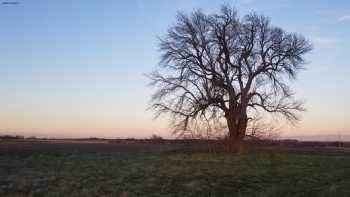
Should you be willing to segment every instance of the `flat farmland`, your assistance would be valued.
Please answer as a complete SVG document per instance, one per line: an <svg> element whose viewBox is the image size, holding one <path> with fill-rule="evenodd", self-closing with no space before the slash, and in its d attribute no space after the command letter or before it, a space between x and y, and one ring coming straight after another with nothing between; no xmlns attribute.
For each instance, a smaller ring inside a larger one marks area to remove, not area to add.
<svg viewBox="0 0 350 197"><path fill-rule="evenodd" d="M313 148L299 147L289 148L285 147L255 148L240 154L234 153L215 153L195 150L188 145L178 144L126 143L110 143L104 141L0 141L0 196L120 196L124 197L141 196L242 196L277 196L350 196L350 155L348 149L342 148Z"/></svg>

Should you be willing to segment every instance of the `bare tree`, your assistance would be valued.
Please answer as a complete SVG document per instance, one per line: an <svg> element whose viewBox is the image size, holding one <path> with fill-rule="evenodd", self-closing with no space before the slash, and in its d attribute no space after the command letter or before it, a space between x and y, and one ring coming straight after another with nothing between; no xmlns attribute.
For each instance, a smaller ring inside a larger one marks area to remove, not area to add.
<svg viewBox="0 0 350 197"><path fill-rule="evenodd" d="M300 35L286 32L280 28L272 26L267 17L251 13L239 18L235 9L225 4L218 14L205 14L200 9L188 15L179 12L177 19L177 23L169 29L165 37L160 39L161 60L158 69L150 74L151 84L157 89L152 98L152 108L159 114L170 113L173 118L175 133L188 130L199 125L206 125L209 129L212 123L221 123L225 121L228 131L229 140L233 144L239 144L246 135L248 121L254 113L265 112L281 115L291 122L298 121L298 112L304 110L302 103L294 98L294 94L286 82L296 78L297 71L303 68L304 60L304 55L312 49L310 42Z"/></svg>

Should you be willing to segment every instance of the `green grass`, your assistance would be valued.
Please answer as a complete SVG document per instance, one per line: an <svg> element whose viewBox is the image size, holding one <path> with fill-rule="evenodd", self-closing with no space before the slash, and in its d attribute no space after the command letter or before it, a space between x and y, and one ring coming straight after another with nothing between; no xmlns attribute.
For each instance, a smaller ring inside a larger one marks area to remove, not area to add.
<svg viewBox="0 0 350 197"><path fill-rule="evenodd" d="M342 154L315 154L276 152L266 151L243 154L232 154L194 153L190 151L172 150L156 150L148 151L138 149L129 151L89 152L79 151L47 152L36 152L23 154L17 153L11 154L7 153L0 155L0 196L121 196L125 197L138 196L240 196L248 197L253 196L263 197L268 196L284 197L291 196L350 196L350 155Z"/></svg>

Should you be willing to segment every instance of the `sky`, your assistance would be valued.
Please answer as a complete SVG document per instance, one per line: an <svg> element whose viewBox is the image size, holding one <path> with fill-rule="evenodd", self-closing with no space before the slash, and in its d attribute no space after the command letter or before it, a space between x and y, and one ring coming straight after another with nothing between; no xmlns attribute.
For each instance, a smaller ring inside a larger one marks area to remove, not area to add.
<svg viewBox="0 0 350 197"><path fill-rule="evenodd" d="M303 113L301 121L295 126L285 125L282 129L282 135L289 136L318 135L350 135L350 76L349 54L350 50L350 1L334 0L268 0L264 1L252 0L215 1L211 0L130 0L126 1L110 0L99 1L95 0L0 0L0 134L14 134L28 136L35 135L41 137L105 137L109 138L122 137L148 137L152 134L158 134L164 137L171 137L167 116L156 120L152 111L147 110L151 95L154 90L147 86L149 80L144 76L157 66L160 55L157 49L157 37L165 35L168 28L175 23L177 11L190 12L198 8L209 13L218 11L221 4L230 3L237 8L240 16L254 10L271 18L271 23L288 31L302 34L314 44L314 50L306 57L307 63L295 82L291 84L296 92L296 96L304 101L308 112Z"/></svg>

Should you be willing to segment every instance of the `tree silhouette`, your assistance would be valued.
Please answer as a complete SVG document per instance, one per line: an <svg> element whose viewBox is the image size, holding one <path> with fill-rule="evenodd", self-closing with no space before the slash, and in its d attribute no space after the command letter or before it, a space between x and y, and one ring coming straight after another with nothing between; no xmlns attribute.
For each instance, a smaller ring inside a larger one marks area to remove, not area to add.
<svg viewBox="0 0 350 197"><path fill-rule="evenodd" d="M291 122L298 121L298 112L304 110L302 103L294 98L294 93L286 83L295 78L298 70L303 69L304 55L312 49L311 43L301 35L287 32L271 25L267 17L253 13L248 14L241 18L237 16L236 10L228 5L223 5L219 13L213 14L206 14L199 10L195 11L189 15L178 13L176 24L168 29L166 36L160 39L159 49L162 55L159 67L149 75L152 84L157 89L152 98L152 107L158 114L171 113L176 133L190 129L198 124L210 127L211 123L225 122L228 129L228 136L232 144L239 144L245 136L248 123L253 117L255 113L265 113L280 114Z"/></svg>

